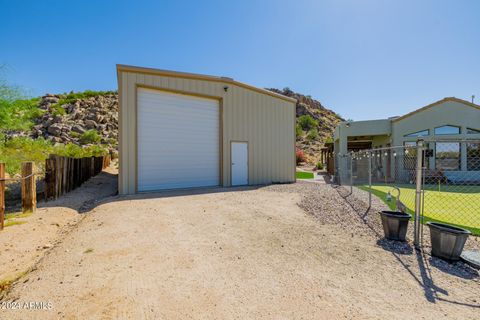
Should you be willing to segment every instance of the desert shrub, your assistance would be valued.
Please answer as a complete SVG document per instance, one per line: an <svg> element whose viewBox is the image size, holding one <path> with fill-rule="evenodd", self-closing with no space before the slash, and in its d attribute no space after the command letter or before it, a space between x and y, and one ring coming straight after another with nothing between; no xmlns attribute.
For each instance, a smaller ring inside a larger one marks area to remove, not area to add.
<svg viewBox="0 0 480 320"><path fill-rule="evenodd" d="M100 156L105 155L109 152L106 147L102 145L95 145L84 147L72 143L54 145L50 141L42 138L33 139L25 137L17 137L9 140L4 144L0 144L0 161L5 163L7 174L12 175L20 173L22 162L33 161L40 172L44 170L45 160L51 154L56 154L61 156L81 158L81 157Z"/></svg>
<svg viewBox="0 0 480 320"><path fill-rule="evenodd" d="M59 107L65 104L70 104L74 102L79 99L85 99L98 96L114 94L117 92L113 91L97 91L87 90L83 92L79 92L75 93L76 92L65 93L61 95L59 95L59 99L58 103L55 104L51 107Z"/></svg>
<svg viewBox="0 0 480 320"><path fill-rule="evenodd" d="M38 103L39 99L17 100L13 101L9 101L5 99L0 99L0 131L4 132L11 131L26 131L31 129L34 124L33 120L38 117L42 115L44 111L38 108Z"/></svg>
<svg viewBox="0 0 480 320"><path fill-rule="evenodd" d="M19 173L21 169L21 162L31 161L35 162L36 166L43 170L45 160L49 154L53 152L53 147L50 141L41 138L33 140L33 139L25 137L17 137L9 140L0 146L0 162L5 162L6 170L8 174L13 175Z"/></svg>
<svg viewBox="0 0 480 320"><path fill-rule="evenodd" d="M317 171L318 170L323 170L324 168L324 167L323 163L319 162L316 164Z"/></svg>
<svg viewBox="0 0 480 320"><path fill-rule="evenodd" d="M333 143L333 138L332 137L328 137L325 141L325 143Z"/></svg>
<svg viewBox="0 0 480 320"><path fill-rule="evenodd" d="M296 136L297 137L299 137L303 135L303 130L301 126L297 123L295 128Z"/></svg>
<svg viewBox="0 0 480 320"><path fill-rule="evenodd" d="M312 116L308 115L303 115L298 118L298 123L302 128L302 129L306 131L318 126L318 121L315 120Z"/></svg>
<svg viewBox="0 0 480 320"><path fill-rule="evenodd" d="M55 104L50 107L50 112L51 110L52 115L57 116L62 116L66 114L66 110L60 105L59 104Z"/></svg>
<svg viewBox="0 0 480 320"><path fill-rule="evenodd" d="M80 143L85 144L96 143L100 141L101 139L101 138L97 131L93 129L89 130L88 130L81 135L80 138Z"/></svg>
<svg viewBox="0 0 480 320"><path fill-rule="evenodd" d="M103 146L99 145L95 145L84 147L71 143L64 145L59 145L54 148L53 153L60 156L79 158L85 157L106 155L109 151Z"/></svg>
<svg viewBox="0 0 480 320"><path fill-rule="evenodd" d="M300 149L297 148L296 151L296 163L297 165L302 162L306 162L306 158L304 152Z"/></svg>
<svg viewBox="0 0 480 320"><path fill-rule="evenodd" d="M314 128L310 130L307 135L307 139L312 140L314 140L318 138L318 130L315 128Z"/></svg>

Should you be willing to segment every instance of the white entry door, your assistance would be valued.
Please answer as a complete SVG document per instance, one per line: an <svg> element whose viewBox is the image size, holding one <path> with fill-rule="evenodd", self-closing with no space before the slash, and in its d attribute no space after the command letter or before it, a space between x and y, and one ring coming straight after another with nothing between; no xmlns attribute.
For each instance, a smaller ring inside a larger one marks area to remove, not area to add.
<svg viewBox="0 0 480 320"><path fill-rule="evenodd" d="M248 144L245 142L231 142L231 166L232 186L248 185Z"/></svg>

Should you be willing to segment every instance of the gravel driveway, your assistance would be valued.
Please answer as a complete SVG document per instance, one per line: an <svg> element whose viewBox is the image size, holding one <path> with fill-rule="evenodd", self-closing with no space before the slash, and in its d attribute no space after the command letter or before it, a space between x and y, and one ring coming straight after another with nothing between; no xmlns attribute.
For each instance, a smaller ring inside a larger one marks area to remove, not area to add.
<svg viewBox="0 0 480 320"><path fill-rule="evenodd" d="M39 263L36 270L27 275L16 284L5 300L50 302L51 310L2 310L2 318L15 319L41 318L46 319L279 319L398 319L478 319L480 308L478 274L472 270L448 271L444 266L411 250L398 252L385 250L382 243L332 187L309 182L258 188L244 188L216 189L185 193L179 192L115 198L98 206ZM337 224L339 218L345 223Z"/></svg>

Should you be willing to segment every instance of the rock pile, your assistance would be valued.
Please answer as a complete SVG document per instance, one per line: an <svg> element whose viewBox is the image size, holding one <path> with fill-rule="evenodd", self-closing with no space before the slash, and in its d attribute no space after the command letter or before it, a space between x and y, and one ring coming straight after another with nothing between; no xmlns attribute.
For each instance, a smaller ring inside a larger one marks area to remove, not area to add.
<svg viewBox="0 0 480 320"><path fill-rule="evenodd" d="M30 137L37 138L42 137L56 143L60 143L89 144L81 137L86 131L91 130L97 131L100 138L98 142L108 146L112 150L117 149L118 127L118 97L116 93L110 93L83 99L77 99L71 102L62 104L62 95L58 95L48 94L42 97L38 107L46 112L37 120L35 125L30 133Z"/></svg>

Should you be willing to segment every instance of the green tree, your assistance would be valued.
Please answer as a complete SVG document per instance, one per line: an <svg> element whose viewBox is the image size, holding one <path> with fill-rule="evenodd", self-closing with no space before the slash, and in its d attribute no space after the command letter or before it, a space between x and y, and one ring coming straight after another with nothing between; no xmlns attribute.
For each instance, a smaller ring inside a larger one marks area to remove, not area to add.
<svg viewBox="0 0 480 320"><path fill-rule="evenodd" d="M313 128L318 126L318 121L313 118L312 116L308 115L303 115L298 118L298 123L302 128L303 130L307 131Z"/></svg>
<svg viewBox="0 0 480 320"><path fill-rule="evenodd" d="M27 99L23 89L17 86L9 84L4 77L4 66L0 66L0 137L3 137L4 145L7 141L7 134L11 132L29 130L33 125L33 119L40 116L42 112L38 107L38 99Z"/></svg>
<svg viewBox="0 0 480 320"><path fill-rule="evenodd" d="M26 97L24 90L21 87L10 84L5 80L6 66L4 65L0 65L0 101L3 101L12 102L16 100L25 99Z"/></svg>

